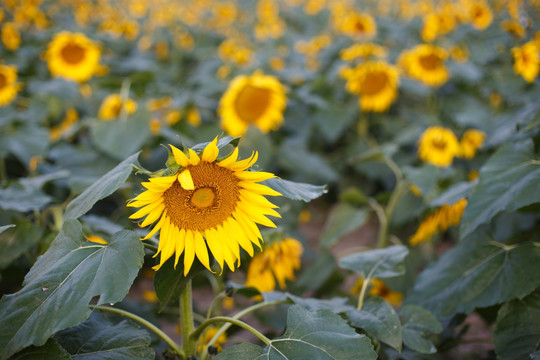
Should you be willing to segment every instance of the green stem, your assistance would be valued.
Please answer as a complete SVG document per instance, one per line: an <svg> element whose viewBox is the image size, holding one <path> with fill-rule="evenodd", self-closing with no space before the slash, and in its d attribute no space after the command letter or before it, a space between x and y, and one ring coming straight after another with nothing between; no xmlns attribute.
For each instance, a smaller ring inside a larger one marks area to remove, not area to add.
<svg viewBox="0 0 540 360"><path fill-rule="evenodd" d="M382 264L383 260L384 259L380 259L373 267L365 278L360 292L357 307L357 309L360 310L362 309L365 295L366 292L370 282L377 268Z"/></svg>
<svg viewBox="0 0 540 360"><path fill-rule="evenodd" d="M166 334L161 330L151 323L144 319L132 313L119 309L110 307L102 306L91 306L92 309L114 313L121 315L137 322L146 327L157 335L166 343L167 343L176 354L180 356L181 359L186 359L185 354L183 350Z"/></svg>
<svg viewBox="0 0 540 360"><path fill-rule="evenodd" d="M193 312L192 295L192 283L191 279L190 279L181 295L180 300L180 314L182 337L183 343L183 347L187 357L195 355L196 350L196 346L195 341L191 341L190 335L194 330Z"/></svg>
<svg viewBox="0 0 540 360"><path fill-rule="evenodd" d="M119 118L120 121L124 122L128 119L127 118L126 104L129 98L129 92L131 84L131 80L129 78L125 78L123 82L122 83L120 92L121 104Z"/></svg>
<svg viewBox="0 0 540 360"><path fill-rule="evenodd" d="M154 252L155 253L157 253L158 249L158 248L154 246L147 243L143 243L144 248L148 249Z"/></svg>
<svg viewBox="0 0 540 360"><path fill-rule="evenodd" d="M0 157L0 183L2 183L7 180L7 176L5 164L5 160L4 157Z"/></svg>
<svg viewBox="0 0 540 360"><path fill-rule="evenodd" d="M400 180L397 184L392 194L388 204L385 210L385 215L383 219L379 224L378 245L379 248L385 248L388 244L388 233L390 220L397 205L399 201L407 191L408 185L407 181Z"/></svg>
<svg viewBox="0 0 540 360"><path fill-rule="evenodd" d="M250 332L258 338L267 345L271 345L271 340L269 339L260 332L254 328L250 325L240 320L235 319L230 317L223 316L219 316L207 320L201 324L198 328L189 335L190 339L195 342L196 340L201 334L205 328L214 323L223 322L227 322L240 327Z"/></svg>

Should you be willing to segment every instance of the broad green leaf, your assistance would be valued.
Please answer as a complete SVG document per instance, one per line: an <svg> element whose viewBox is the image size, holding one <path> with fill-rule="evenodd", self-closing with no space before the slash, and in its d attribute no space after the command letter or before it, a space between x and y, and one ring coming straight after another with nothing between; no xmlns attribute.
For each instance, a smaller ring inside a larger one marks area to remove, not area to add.
<svg viewBox="0 0 540 360"><path fill-rule="evenodd" d="M330 277L336 268L336 260L332 253L329 250L321 248L318 252L312 263L303 271L301 271L294 283L295 287L312 290L314 291L319 289Z"/></svg>
<svg viewBox="0 0 540 360"><path fill-rule="evenodd" d="M6 134L9 135L5 138L6 144L10 152L14 154L24 166L29 166L29 163L32 157L37 156L46 157L46 151L49 144L49 132L43 128L29 125L25 125L17 129L14 133Z"/></svg>
<svg viewBox="0 0 540 360"><path fill-rule="evenodd" d="M332 182L336 181L339 175L328 162L328 161L321 156L315 153L309 151L303 147L296 144L291 141L280 146L277 156L279 165L286 170L293 172L296 176L296 180L324 183Z"/></svg>
<svg viewBox="0 0 540 360"><path fill-rule="evenodd" d="M154 351L150 348L151 338L148 332L132 323L125 320L117 324L113 324L109 321L96 309L88 320L76 326L66 329L54 336L56 340L71 354L71 358L75 360L153 360L155 356Z"/></svg>
<svg viewBox="0 0 540 360"><path fill-rule="evenodd" d="M442 255L438 260L426 268L418 277L414 286L405 299L405 303L418 305L425 308L441 318L448 318L458 313L467 313L477 307L485 307L501 303L527 295L540 284L540 248L530 243L526 243L510 247L494 242L489 241L485 235L480 234L474 238L470 237Z"/></svg>
<svg viewBox="0 0 540 360"><path fill-rule="evenodd" d="M347 128L356 118L358 111L358 105L356 101L351 101L346 104L331 103L324 108L317 111L313 117L313 120L317 125L320 130L320 133L324 138L330 142L335 142L343 133Z"/></svg>
<svg viewBox="0 0 540 360"><path fill-rule="evenodd" d="M160 312L166 306L168 302L176 300L181 294L185 288L189 280L191 279L201 271L205 270L205 268L196 258L194 261L190 270L186 276L184 276L183 255L179 259L176 269L174 267L174 257L169 258L160 269L155 272L154 279L154 286L156 294L160 302Z"/></svg>
<svg viewBox="0 0 540 360"><path fill-rule="evenodd" d="M20 212L25 212L42 209L44 207L52 201L52 197L44 193L38 189L26 189L22 186L18 184L14 184L4 189L0 189L0 208L6 210L14 210Z"/></svg>
<svg viewBox="0 0 540 360"><path fill-rule="evenodd" d="M231 144L234 146L238 146L239 140L240 142L240 137L223 136L218 139L217 146L220 149L224 147L229 144ZM204 149L210 142L210 141L202 143L191 146L192 150L196 150L199 151Z"/></svg>
<svg viewBox="0 0 540 360"><path fill-rule="evenodd" d="M470 197L461 222L460 230L462 239L472 233L482 224L489 223L496 214L503 211L514 211L525 206L535 203L540 202L540 161L533 159L533 144L530 140L517 143L509 143L497 151L480 170L479 183L474 192Z"/></svg>
<svg viewBox="0 0 540 360"><path fill-rule="evenodd" d="M280 192L284 197L294 200L302 200L308 202L326 193L327 189L326 185L320 185L320 186L290 181L277 178L272 178L261 183L271 188L276 191Z"/></svg>
<svg viewBox="0 0 540 360"><path fill-rule="evenodd" d="M365 251L352 254L344 257L339 260L339 265L343 268L361 273L364 277L377 278L388 278L403 275L405 271L404 261L409 252L405 246L399 245L395 245L385 248Z"/></svg>
<svg viewBox="0 0 540 360"><path fill-rule="evenodd" d="M118 160L124 159L140 149L143 144L150 135L149 118L151 117L143 112L139 111L124 121L117 119L110 121L97 121L91 128L91 137L94 144L99 150Z"/></svg>
<svg viewBox="0 0 540 360"><path fill-rule="evenodd" d="M226 349L215 357L215 360L247 360L262 359L261 356L264 356L264 350L262 347L249 343L241 343L243 344L236 345Z"/></svg>
<svg viewBox="0 0 540 360"><path fill-rule="evenodd" d="M331 211L327 222L321 236L321 246L330 247L336 243L341 237L359 228L366 223L369 215L368 211L364 209L360 209L344 203L341 203L334 207Z"/></svg>
<svg viewBox="0 0 540 360"><path fill-rule="evenodd" d="M298 360L302 359L319 360L355 360L359 359L368 360L378 358L370 341L366 336L357 334L341 317L326 309L311 312L298 305L294 305L289 308L287 323L287 328L284 335L274 340L261 351L251 346L241 348L254 360ZM237 350L233 348L227 349L217 356L215 360L236 360Z"/></svg>
<svg viewBox="0 0 540 360"><path fill-rule="evenodd" d="M123 299L127 293L143 262L144 253L142 244L138 235L131 231L124 230L115 234L107 245L96 244L85 240L81 224L75 220L68 220L45 254L40 256L26 277L21 290L14 294L5 296L0 301L0 358L4 359L28 345L43 345L51 335L68 327L76 325L85 320L91 312L88 306L94 297L98 297L97 304L114 303Z"/></svg>
<svg viewBox="0 0 540 360"><path fill-rule="evenodd" d="M440 323L434 315L428 311L420 307L413 305L406 305L401 308L400 313L403 322L402 331L403 341L405 345L411 349L421 353L428 354L436 352L436 348L429 338L430 334L437 334L441 332L442 328Z"/></svg>
<svg viewBox="0 0 540 360"><path fill-rule="evenodd" d="M428 164L427 164L417 168L409 167L405 167L403 171L407 179L421 191L423 197L428 198L436 190L437 184L437 180L439 179L441 171L438 167Z"/></svg>
<svg viewBox="0 0 540 360"><path fill-rule="evenodd" d="M402 347L402 329L400 320L394 309L383 299L376 297L370 297L365 301L361 310L355 309L346 313L352 325L363 329L380 341L383 342L400 351Z"/></svg>
<svg viewBox="0 0 540 360"><path fill-rule="evenodd" d="M51 338L44 345L40 346L30 346L10 357L9 360L69 360L73 358L70 355L56 340Z"/></svg>
<svg viewBox="0 0 540 360"><path fill-rule="evenodd" d="M460 182L452 186L434 199L430 202L429 207L437 207L445 205L452 205L461 199L469 197L478 182L476 180L471 182Z"/></svg>
<svg viewBox="0 0 540 360"><path fill-rule="evenodd" d="M17 226L10 230L4 232L0 234L0 269L7 267L11 262L15 260L33 246L37 244L41 238L42 232L40 228L32 222L22 219L21 219L16 222ZM16 225L8 225L4 228L14 227Z"/></svg>
<svg viewBox="0 0 540 360"><path fill-rule="evenodd" d="M108 196L122 186L131 173L134 163L137 161L138 153L135 153L123 161L114 168L104 175L92 185L85 190L73 200L69 204L64 215L65 220L72 219L76 219L83 215L91 209L96 202Z"/></svg>
<svg viewBox="0 0 540 360"><path fill-rule="evenodd" d="M525 359L533 352L540 350L540 294L532 294L520 300L514 300L503 305L500 309L498 313L494 336L495 350L501 360L514 360Z"/></svg>

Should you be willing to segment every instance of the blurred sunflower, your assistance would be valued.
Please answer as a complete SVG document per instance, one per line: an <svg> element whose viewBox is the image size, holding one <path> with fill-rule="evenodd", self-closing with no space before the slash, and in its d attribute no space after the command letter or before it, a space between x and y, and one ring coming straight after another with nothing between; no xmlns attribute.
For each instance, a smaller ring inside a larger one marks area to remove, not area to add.
<svg viewBox="0 0 540 360"><path fill-rule="evenodd" d="M468 129L463 135L460 141L461 149L461 156L465 158L470 159L474 157L476 153L477 149L481 147L485 139L486 135L484 132L476 129Z"/></svg>
<svg viewBox="0 0 540 360"><path fill-rule="evenodd" d="M76 81L83 82L91 78L99 69L99 60L101 52L100 48L90 39L81 33L74 33L63 31L54 36L52 40L48 45L45 56L49 70L54 77L62 77Z"/></svg>
<svg viewBox="0 0 540 360"><path fill-rule="evenodd" d="M233 272L236 260L240 261L240 246L252 257L254 252L252 243L260 247L261 235L255 223L270 227L276 226L267 216L281 217L273 208L277 208L262 195L280 196L281 194L257 182L273 178L273 174L266 172L245 171L257 161L257 153L242 161L237 161L238 153L237 147L228 157L217 161L219 151L216 138L204 148L200 155L188 148L189 157L183 152L171 145L173 156L180 168L174 175L150 178L148 182L142 184L147 190L140 194L127 204L131 207L142 207L129 218L136 219L147 216L139 226L144 227L156 222L154 229L143 239L148 239L160 230L158 251L155 256L161 253L159 265L153 268L158 269L175 253L175 268L181 254L184 254L184 275L188 273L196 256L207 269L211 269L208 249L223 270L224 261Z"/></svg>
<svg viewBox="0 0 540 360"><path fill-rule="evenodd" d="M285 88L276 77L264 74L259 71L255 71L251 76L241 75L233 79L220 101L218 112L221 118L221 127L231 136L240 136L244 134L250 125L254 125L264 133L275 130L281 126L283 122L283 114L286 104Z"/></svg>
<svg viewBox="0 0 540 360"><path fill-rule="evenodd" d="M445 167L452 164L454 157L460 156L461 150L461 146L456 136L451 130L438 126L434 126L426 129L419 140L418 154L421 160L425 162L430 163L436 166Z"/></svg>
<svg viewBox="0 0 540 360"><path fill-rule="evenodd" d="M119 117L122 111L123 110L128 116L136 111L138 106L136 102L129 97L124 103L120 94L110 94L103 100L99 109L98 117L103 120L110 120Z"/></svg>
<svg viewBox="0 0 540 360"><path fill-rule="evenodd" d="M377 25L373 17L368 14L364 13L352 12L348 12L338 23L338 31L351 37L357 39L370 39L374 37L377 33Z"/></svg>
<svg viewBox="0 0 540 360"><path fill-rule="evenodd" d="M215 326L210 326L205 329L203 337L199 338L197 348L200 354L210 341L217 333L221 327ZM216 348L217 352L221 352L223 344L227 342L227 335L223 332L217 339L212 346Z"/></svg>
<svg viewBox="0 0 540 360"><path fill-rule="evenodd" d="M459 225L462 216L467 205L467 200L464 198L451 205L444 205L436 210L433 214L430 215L422 221L417 230L410 239L410 245L414 246L429 240L435 234L446 230L451 226Z"/></svg>
<svg viewBox="0 0 540 360"><path fill-rule="evenodd" d="M1 38L4 45L9 50L13 51L19 48L21 41L20 33L18 29L16 24L12 22L7 22L2 26L1 33Z"/></svg>
<svg viewBox="0 0 540 360"><path fill-rule="evenodd" d="M387 301L391 305L396 307L401 306L403 299L403 293L391 290L383 281L377 278L374 278L370 280L371 286L369 291L369 295L373 296L377 296ZM354 295L359 294L364 283L364 278L360 278L353 286L351 289L351 293Z"/></svg>
<svg viewBox="0 0 540 360"><path fill-rule="evenodd" d="M286 285L286 280L295 280L294 271L300 269L300 259L303 252L302 244L298 241L292 238L285 238L281 240L273 242L265 247L263 252L255 256L250 263L247 274L246 287L253 287L257 289L261 292L265 292L274 290L276 286L276 279L280 289L285 289Z"/></svg>
<svg viewBox="0 0 540 360"><path fill-rule="evenodd" d="M21 84L16 82L17 80L17 67L13 65L0 65L0 107L4 106L8 104L13 101L21 87Z"/></svg>
<svg viewBox="0 0 540 360"><path fill-rule="evenodd" d="M538 54L539 50L537 46L534 41L530 41L520 47L515 47L511 49L514 60L514 64L513 68L515 73L520 75L529 83L533 82L538 75L540 67L540 59Z"/></svg>
<svg viewBox="0 0 540 360"><path fill-rule="evenodd" d="M478 30L483 30L487 28L491 23L493 19L493 14L487 2L475 0L467 0L466 2L468 9L468 17L474 28Z"/></svg>
<svg viewBox="0 0 540 360"><path fill-rule="evenodd" d="M420 44L412 49L403 51L398 60L399 66L410 76L415 79L420 81L429 86L437 87L443 84L448 80L449 72L444 63L448 56L448 54L446 50L437 46L429 44Z"/></svg>
<svg viewBox="0 0 540 360"><path fill-rule="evenodd" d="M340 56L342 60L347 61L352 61L356 59L366 60L373 57L382 59L387 56L387 49L377 44L369 42L354 44L351 46L340 51Z"/></svg>

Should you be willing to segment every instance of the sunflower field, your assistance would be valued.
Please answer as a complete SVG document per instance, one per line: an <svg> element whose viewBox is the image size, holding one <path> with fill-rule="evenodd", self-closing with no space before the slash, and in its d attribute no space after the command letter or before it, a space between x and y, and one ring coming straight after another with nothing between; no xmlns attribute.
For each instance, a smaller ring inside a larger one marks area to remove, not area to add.
<svg viewBox="0 0 540 360"><path fill-rule="evenodd" d="M540 359L540 6L538 0L0 0L0 360L116 359L211 360Z"/></svg>

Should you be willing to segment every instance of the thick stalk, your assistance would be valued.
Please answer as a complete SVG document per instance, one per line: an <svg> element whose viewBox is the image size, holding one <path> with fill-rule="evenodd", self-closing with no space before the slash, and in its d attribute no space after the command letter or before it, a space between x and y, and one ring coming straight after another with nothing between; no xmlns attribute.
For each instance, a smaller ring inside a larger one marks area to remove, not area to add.
<svg viewBox="0 0 540 360"><path fill-rule="evenodd" d="M185 359L185 355L181 348L166 334L161 330L151 323L144 319L132 313L119 309L111 307L101 306L91 306L93 309L103 311L114 313L118 314L135 321L146 327L157 335L166 343L167 343L176 354L180 356L181 359Z"/></svg>
<svg viewBox="0 0 540 360"><path fill-rule="evenodd" d="M194 330L193 312L192 295L192 282L190 278L180 298L180 316L183 345L184 350L187 357L195 355L196 350L196 346L195 341L191 341L190 335Z"/></svg>

